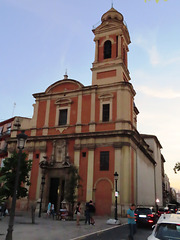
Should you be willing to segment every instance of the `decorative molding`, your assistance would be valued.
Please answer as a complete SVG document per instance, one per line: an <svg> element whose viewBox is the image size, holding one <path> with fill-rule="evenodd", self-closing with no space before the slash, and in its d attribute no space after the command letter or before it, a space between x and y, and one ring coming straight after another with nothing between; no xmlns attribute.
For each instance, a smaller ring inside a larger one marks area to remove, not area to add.
<svg viewBox="0 0 180 240"><path fill-rule="evenodd" d="M93 191L96 191L97 185L100 181L108 181L109 182L111 186L111 189L113 192L114 188L112 181L108 178L100 178L95 182L94 186Z"/></svg>

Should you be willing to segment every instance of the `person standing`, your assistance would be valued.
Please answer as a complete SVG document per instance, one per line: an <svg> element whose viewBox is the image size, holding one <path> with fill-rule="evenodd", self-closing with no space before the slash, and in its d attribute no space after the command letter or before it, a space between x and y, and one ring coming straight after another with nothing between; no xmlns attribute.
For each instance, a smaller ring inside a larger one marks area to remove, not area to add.
<svg viewBox="0 0 180 240"><path fill-rule="evenodd" d="M87 224L87 222L90 226L90 217L89 206L89 202L87 202L85 206L85 224Z"/></svg>
<svg viewBox="0 0 180 240"><path fill-rule="evenodd" d="M76 213L75 211L76 215L76 224L79 225L81 224L79 224L81 213L81 206L80 208L81 203L79 202L78 201L76 208Z"/></svg>
<svg viewBox="0 0 180 240"><path fill-rule="evenodd" d="M52 216L54 221L55 210L53 202L51 205L51 213L50 213Z"/></svg>
<svg viewBox="0 0 180 240"><path fill-rule="evenodd" d="M136 219L134 212L135 208L135 204L130 205L132 206L127 210L128 223L129 227L129 232L130 230L128 238L130 240L134 240L134 237L133 237L136 232L136 223L135 219Z"/></svg>
<svg viewBox="0 0 180 240"><path fill-rule="evenodd" d="M90 220L90 224L95 225L95 221L93 217L95 213L95 207L91 199L89 203L89 208Z"/></svg>
<svg viewBox="0 0 180 240"><path fill-rule="evenodd" d="M47 217L50 216L51 210L51 202L48 203L47 212Z"/></svg>

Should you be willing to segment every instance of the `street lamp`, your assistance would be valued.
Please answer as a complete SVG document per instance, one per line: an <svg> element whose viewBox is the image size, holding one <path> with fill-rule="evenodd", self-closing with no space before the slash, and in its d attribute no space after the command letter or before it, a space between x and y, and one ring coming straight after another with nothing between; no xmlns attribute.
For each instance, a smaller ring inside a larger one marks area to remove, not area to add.
<svg viewBox="0 0 180 240"><path fill-rule="evenodd" d="M6 240L12 240L12 236L14 221L15 212L16 202L18 186L20 171L20 164L22 153L22 149L24 148L27 137L27 136L24 132L26 131L22 130L20 134L17 135L17 146L19 150L18 155L19 155L18 157L16 173L15 181L14 190L12 201L10 213L9 223L6 238Z"/></svg>
<svg viewBox="0 0 180 240"><path fill-rule="evenodd" d="M41 217L42 205L43 194L44 190L45 180L46 171L48 167L49 164L47 160L47 157L44 157L44 160L39 163L39 165L42 170L41 186L41 196L40 201L39 214L39 218Z"/></svg>
<svg viewBox="0 0 180 240"><path fill-rule="evenodd" d="M119 176L117 172L114 173L115 185L115 220L119 219L117 217L117 199L118 195L117 186L118 175Z"/></svg>

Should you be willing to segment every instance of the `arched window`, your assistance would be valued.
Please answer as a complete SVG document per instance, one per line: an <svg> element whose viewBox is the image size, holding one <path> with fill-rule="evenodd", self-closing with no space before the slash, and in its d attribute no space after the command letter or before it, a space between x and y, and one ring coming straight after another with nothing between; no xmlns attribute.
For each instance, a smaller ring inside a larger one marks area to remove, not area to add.
<svg viewBox="0 0 180 240"><path fill-rule="evenodd" d="M110 40L107 40L104 44L104 59L106 59L111 58L111 47L112 45Z"/></svg>

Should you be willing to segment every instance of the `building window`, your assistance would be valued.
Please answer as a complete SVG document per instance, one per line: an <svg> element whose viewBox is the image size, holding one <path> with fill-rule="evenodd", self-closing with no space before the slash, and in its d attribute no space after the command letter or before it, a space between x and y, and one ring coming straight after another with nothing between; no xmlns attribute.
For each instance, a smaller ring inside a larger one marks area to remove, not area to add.
<svg viewBox="0 0 180 240"><path fill-rule="evenodd" d="M108 171L109 169L109 151L102 151L104 152L100 152L100 171Z"/></svg>
<svg viewBox="0 0 180 240"><path fill-rule="evenodd" d="M104 44L104 59L106 59L111 58L111 51L112 45L110 40L107 40Z"/></svg>
<svg viewBox="0 0 180 240"><path fill-rule="evenodd" d="M86 157L86 152L82 152L82 157Z"/></svg>
<svg viewBox="0 0 180 240"><path fill-rule="evenodd" d="M3 134L3 126L1 126L0 129L0 136L4 135Z"/></svg>
<svg viewBox="0 0 180 240"><path fill-rule="evenodd" d="M110 111L109 112L110 108L110 104L103 104L102 118L103 123L104 122L108 122L109 120L109 119L110 113L109 115Z"/></svg>
<svg viewBox="0 0 180 240"><path fill-rule="evenodd" d="M67 123L67 119L68 109L60 109L59 112L59 125L61 126L62 125L66 125Z"/></svg>

